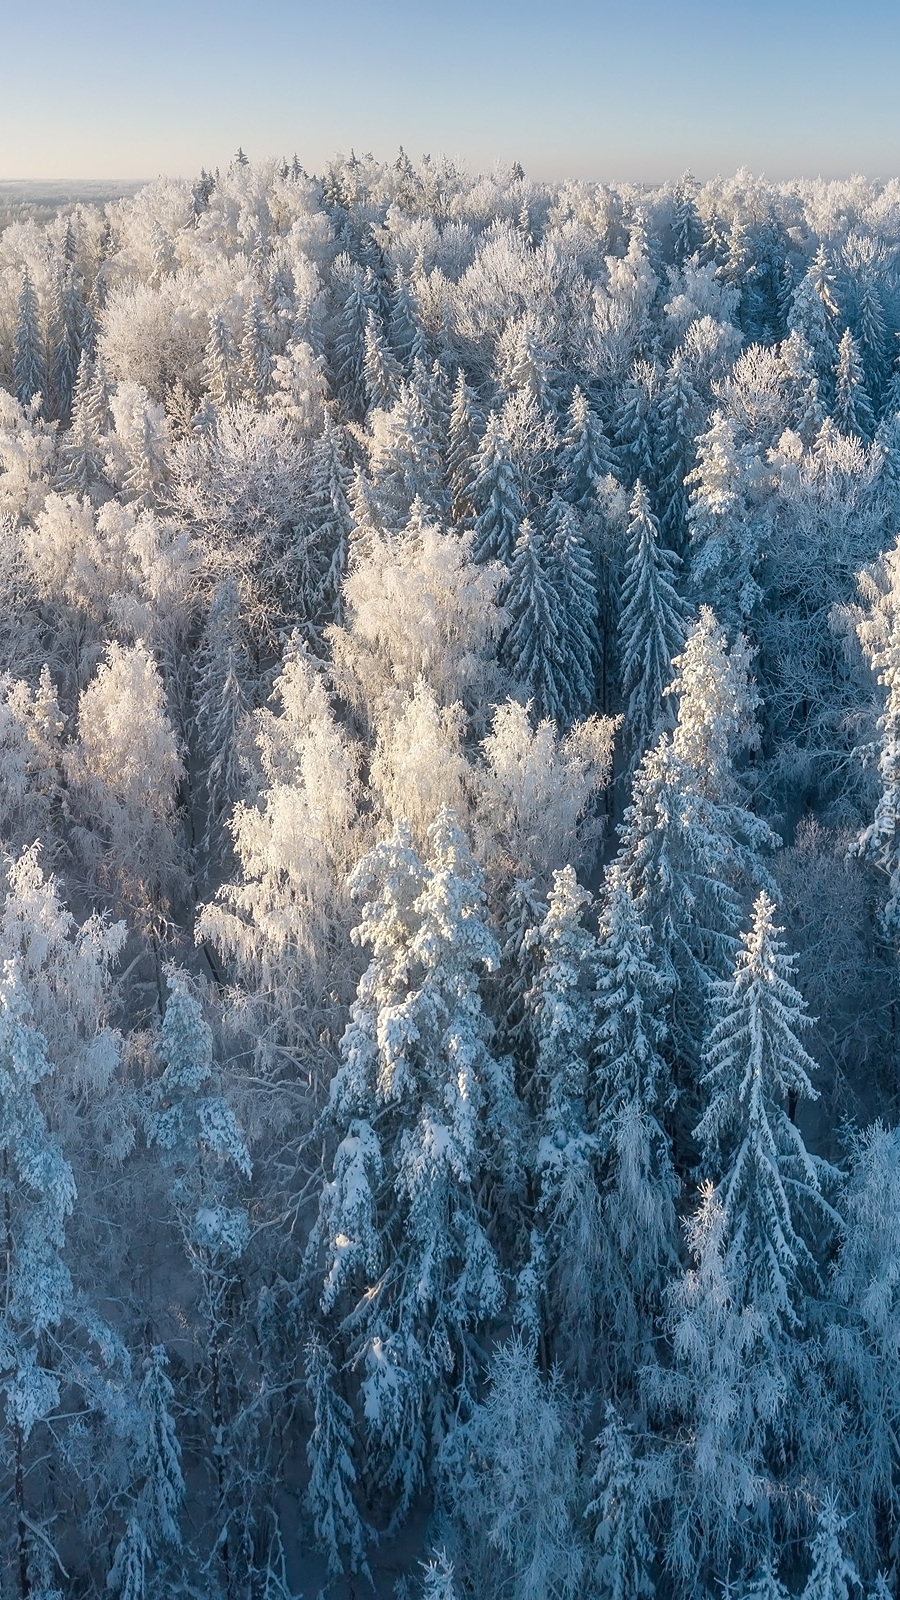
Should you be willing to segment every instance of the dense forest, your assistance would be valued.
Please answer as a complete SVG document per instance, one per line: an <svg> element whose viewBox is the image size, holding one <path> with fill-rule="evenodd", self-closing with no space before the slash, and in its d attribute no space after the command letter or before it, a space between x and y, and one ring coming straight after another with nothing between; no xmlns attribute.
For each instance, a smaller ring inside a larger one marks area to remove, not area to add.
<svg viewBox="0 0 900 1600"><path fill-rule="evenodd" d="M519 167L476 178L441 160L337 158L323 177L238 154L227 170L9 222L0 235L0 1053L2 1594L10 1600L284 1600L375 1595L407 1600L888 1599L900 1583L900 517L900 181L772 184L748 175L652 188L532 184Z"/></svg>

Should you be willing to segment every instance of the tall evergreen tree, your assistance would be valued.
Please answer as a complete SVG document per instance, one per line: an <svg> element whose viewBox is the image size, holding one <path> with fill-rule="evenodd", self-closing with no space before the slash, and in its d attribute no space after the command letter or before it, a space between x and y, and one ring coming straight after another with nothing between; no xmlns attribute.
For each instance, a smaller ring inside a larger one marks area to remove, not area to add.
<svg viewBox="0 0 900 1600"><path fill-rule="evenodd" d="M41 406L46 409L48 397L48 377L43 337L40 329L38 300L27 268L24 273L18 301L13 354L13 379L17 398L23 406L30 406L35 397L39 397Z"/></svg>
<svg viewBox="0 0 900 1600"><path fill-rule="evenodd" d="M634 768L666 720L665 697L671 686L673 659L685 642L686 608L672 581L681 563L676 555L660 545L658 523L651 513L648 494L639 480L632 496L619 625L619 654L625 710L625 734L630 769Z"/></svg>
<svg viewBox="0 0 900 1600"><path fill-rule="evenodd" d="M553 581L552 563L541 533L527 519L522 522L507 582L501 595L511 623L501 643L501 655L513 677L526 688L533 699L535 716L564 722L567 699L566 623L559 592Z"/></svg>
<svg viewBox="0 0 900 1600"><path fill-rule="evenodd" d="M488 418L484 434L470 467L470 481L465 491L475 510L473 554L478 561L498 560L510 566L524 516L524 488L520 471L512 459L499 416L493 411Z"/></svg>
<svg viewBox="0 0 900 1600"><path fill-rule="evenodd" d="M875 418L866 389L864 371L856 343L847 327L841 337L835 366L833 419L841 432L870 440L875 432Z"/></svg>

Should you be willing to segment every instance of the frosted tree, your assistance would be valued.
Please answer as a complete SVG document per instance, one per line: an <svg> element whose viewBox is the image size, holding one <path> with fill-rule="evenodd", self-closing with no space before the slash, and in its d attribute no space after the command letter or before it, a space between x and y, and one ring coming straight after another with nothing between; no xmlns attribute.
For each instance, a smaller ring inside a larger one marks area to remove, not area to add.
<svg viewBox="0 0 900 1600"><path fill-rule="evenodd" d="M402 373L399 364L384 342L376 312L369 310L366 321L364 362L366 393L369 406L389 410L398 400Z"/></svg>
<svg viewBox="0 0 900 1600"><path fill-rule="evenodd" d="M106 1587L121 1600L145 1600L146 1590L146 1571L150 1558L150 1552L139 1519L133 1516L129 1521L124 1534L116 1549L112 1566L107 1576Z"/></svg>
<svg viewBox="0 0 900 1600"><path fill-rule="evenodd" d="M348 416L358 420L364 415L366 402L365 347L366 330L369 313L377 309L373 276L370 269L364 269L346 255L340 255L335 262L333 272L335 285L341 297L335 332L333 366L339 393Z"/></svg>
<svg viewBox="0 0 900 1600"><path fill-rule="evenodd" d="M864 371L857 346L848 327L840 339L835 367L833 419L841 432L868 440L875 434L875 418L866 389Z"/></svg>
<svg viewBox="0 0 900 1600"><path fill-rule="evenodd" d="M422 1600L458 1600L458 1592L454 1579L454 1569L445 1552L441 1550L423 1567L422 1588Z"/></svg>
<svg viewBox="0 0 900 1600"><path fill-rule="evenodd" d="M564 722L567 699L566 621L559 592L553 581L551 558L540 531L526 519L522 523L502 597L510 623L501 645L501 655L512 676L531 695L537 718L547 717Z"/></svg>
<svg viewBox="0 0 900 1600"><path fill-rule="evenodd" d="M209 393L217 407L226 407L232 405L239 394L239 356L228 328L220 311L210 316L209 333L205 353L205 377Z"/></svg>
<svg viewBox="0 0 900 1600"><path fill-rule="evenodd" d="M655 483L658 421L657 413L661 384L661 374L658 368L645 359L636 363L628 383L623 392L615 421L615 435L617 452L623 483L631 488L639 478L646 484Z"/></svg>
<svg viewBox="0 0 900 1600"><path fill-rule="evenodd" d="M263 305L259 297L254 297L247 309L244 319L240 354L244 393L248 400L259 409L263 407L271 385L273 365L272 337Z"/></svg>
<svg viewBox="0 0 900 1600"><path fill-rule="evenodd" d="M43 337L40 329L38 300L28 270L23 275L21 290L18 299L13 352L13 379L16 396L22 406L30 406L37 396L41 407L46 407L48 392L48 378Z"/></svg>
<svg viewBox="0 0 900 1600"><path fill-rule="evenodd" d="M659 405L659 456L657 465L655 497L662 538L669 549L683 554L687 531L688 496L686 482L693 466L695 437L700 407L687 360L676 352L666 372Z"/></svg>
<svg viewBox="0 0 900 1600"><path fill-rule="evenodd" d="M6 1419L9 1435L6 1458L12 1464L16 1560L21 1600L31 1593L29 1545L30 1521L25 1498L25 1451L33 1429L51 1415L60 1400L61 1383L46 1349L46 1334L61 1322L73 1299L73 1284L62 1254L67 1220L74 1207L76 1193L72 1170L51 1136L34 1090L51 1069L43 1039L32 1025L31 1010L16 965L6 961L0 981L0 1091L3 1113L0 1123L0 1151L5 1218L5 1273L4 1312L0 1328Z"/></svg>
<svg viewBox="0 0 900 1600"><path fill-rule="evenodd" d="M468 496L471 464L477 453L483 422L474 393L467 382L464 370L460 367L457 372L450 410L447 455L447 473L452 499L451 510L454 523L470 526L473 513L472 503Z"/></svg>
<svg viewBox="0 0 900 1600"><path fill-rule="evenodd" d="M83 691L78 702L78 738L67 754L67 769L81 803L78 842L85 859L102 884L108 884L138 915L154 924L178 878L179 854L174 829L177 789L184 776L180 750L166 710L164 687L155 662L142 642L127 649L113 642L91 683Z"/></svg>
<svg viewBox="0 0 900 1600"><path fill-rule="evenodd" d="M655 1553L654 1542L649 1526L651 1508L648 1504L647 1485L641 1462L636 1453L633 1434L612 1405L607 1404L605 1425L596 1441L597 1459L589 1486L590 1498L584 1512L592 1533L591 1570L595 1581L610 1600L651 1600L656 1591L651 1576Z"/></svg>
<svg viewBox="0 0 900 1600"><path fill-rule="evenodd" d="M894 941L900 928L900 546L896 545L882 556L878 564L862 574L861 585L870 610L857 622L857 631L863 651L878 681L887 691L878 724L880 735L878 765L881 792L877 800L873 820L861 833L856 846L859 853L875 862L887 878L887 896L881 915L885 933Z"/></svg>
<svg viewBox="0 0 900 1600"><path fill-rule="evenodd" d="M406 523L414 502L418 499L426 516L439 517L444 509L440 459L430 435L427 416L419 393L413 385L403 382L397 401L389 412L374 412L371 417L370 473L381 516L387 527L398 530Z"/></svg>
<svg viewBox="0 0 900 1600"><path fill-rule="evenodd" d="M71 489L82 495L95 491L103 480L104 454L103 434L108 423L108 406L101 372L94 367L87 352L83 350L79 358L72 399L71 424L62 442L60 454L60 469L57 480L60 489Z"/></svg>
<svg viewBox="0 0 900 1600"><path fill-rule="evenodd" d="M722 621L739 627L751 615L762 594L759 579L764 524L754 514L753 494L761 468L751 449L739 445L734 424L721 410L714 413L707 431L697 439L697 464L685 480L690 487L690 503L687 515L691 555L690 570L693 589L711 602Z"/></svg>
<svg viewBox="0 0 900 1600"><path fill-rule="evenodd" d="M897 1526L900 1400L896 1378L900 1331L900 1130L878 1123L854 1135L848 1184L842 1198L843 1221L839 1253L831 1275L835 1309L829 1317L825 1335L829 1370L844 1409L845 1425L836 1443L834 1478L843 1484L854 1511L854 1542L871 1564L886 1533Z"/></svg>
<svg viewBox="0 0 900 1600"><path fill-rule="evenodd" d="M666 1122L674 1100L670 1071L662 1053L667 1039L666 1012L670 989L654 960L651 932L641 919L621 870L612 865L606 875L595 964L590 1083L602 1228L595 1247L602 1252L594 1293L604 1331L604 1359L617 1382L627 1382L640 1353L649 1358L667 1281L677 1259L676 1179Z"/></svg>
<svg viewBox="0 0 900 1600"><path fill-rule="evenodd" d="M673 197L674 205L672 228L674 261L679 267L700 249L703 242L703 229L694 197L695 181L691 173L686 173L677 183Z"/></svg>
<svg viewBox="0 0 900 1600"><path fill-rule="evenodd" d="M596 955L595 941L581 921L590 898L569 866L554 873L545 917L526 935L526 947L536 966L534 981L524 1000L530 1023L532 1070L527 1088L538 1142L532 1159L538 1188L538 1210L542 1225L539 1256L546 1276L547 1330L553 1347L584 1372L589 1368L600 1285L601 1243L598 1236L598 1205L594 1166L595 1147L588 1098L588 1067L594 1023L592 993Z"/></svg>
<svg viewBox="0 0 900 1600"><path fill-rule="evenodd" d="M579 1592L586 1568L585 1542L576 1522L579 1495L578 1464L573 1419L557 1373L546 1380L539 1374L532 1349L518 1338L498 1347L490 1364L490 1388L484 1402L475 1408L471 1420L448 1439L441 1464L442 1474L454 1491L448 1496L463 1533L459 1557L491 1595L513 1591L527 1600L569 1600Z"/></svg>
<svg viewBox="0 0 900 1600"><path fill-rule="evenodd" d="M864 271L860 288L857 312L857 334L867 390L876 411L880 408L886 383L888 362L887 350L888 341L884 310L880 293L871 271Z"/></svg>
<svg viewBox="0 0 900 1600"><path fill-rule="evenodd" d="M72 402L74 385L81 352L82 302L78 280L69 266L57 272L54 294L48 328L48 342L50 357L48 377L55 416L64 422L68 420Z"/></svg>
<svg viewBox="0 0 900 1600"><path fill-rule="evenodd" d="M307 629L315 636L325 617L340 621L342 608L342 585L348 564L352 516L350 504L351 474L346 462L346 446L342 431L327 415L321 433L313 447L313 468L308 492L311 529L306 549L307 587L301 603L308 616Z"/></svg>
<svg viewBox="0 0 900 1600"><path fill-rule="evenodd" d="M249 1463L241 1459L239 1424L229 1403L236 1381L231 1370L233 1294L237 1266L250 1238L250 1221L245 1207L234 1200L236 1178L250 1179L250 1159L241 1127L215 1079L212 1034L184 973L173 970L168 975L169 994L156 1048L164 1070L148 1089L145 1124L149 1144L159 1149L163 1165L170 1171L173 1212L185 1252L200 1284L200 1330L203 1352L203 1396L215 1484L215 1546L228 1588L235 1551L234 1522L247 1489L242 1476ZM149 1477L155 1502L148 1509L148 1524L173 1543L172 1496L177 1487L170 1437L157 1407L167 1399L158 1372L146 1403L157 1406L155 1427L167 1436L156 1443L157 1461Z"/></svg>
<svg viewBox="0 0 900 1600"><path fill-rule="evenodd" d="M395 273L395 285L392 293L389 320L389 333L394 352L404 367L409 368L416 357L423 358L426 353L426 340L414 290L408 277L401 269Z"/></svg>
<svg viewBox="0 0 900 1600"><path fill-rule="evenodd" d="M812 1567L800 1600L850 1600L850 1596L862 1588L861 1580L853 1563L844 1552L841 1539L847 1520L838 1513L836 1497L832 1494L827 1497L818 1516L816 1530L811 1542Z"/></svg>
<svg viewBox="0 0 900 1600"><path fill-rule="evenodd" d="M493 412L488 417L484 435L471 464L471 479L465 491L475 510L473 551L477 561L498 560L510 566L524 515L523 486L520 472L512 459L499 416Z"/></svg>
<svg viewBox="0 0 900 1600"><path fill-rule="evenodd" d="M578 511L586 515L595 508L597 486L614 469L612 449L596 413L591 407L582 389L577 384L573 392L568 414L568 425L562 440L558 463L560 485L565 496Z"/></svg>
<svg viewBox="0 0 900 1600"><path fill-rule="evenodd" d="M161 1555L166 1549L180 1549L182 1538L178 1520L185 1493L185 1486L181 1466L181 1453L172 1412L175 1392L168 1374L168 1357L163 1346L155 1345L144 1360L143 1373L138 1392L138 1403L144 1425L135 1461L135 1468L143 1480L139 1493L137 1513L142 1533L149 1550Z"/></svg>
<svg viewBox="0 0 900 1600"><path fill-rule="evenodd" d="M726 636L709 607L703 608L674 667L673 693L678 704L677 726L646 753L635 775L632 798L621 826L618 860L642 918L650 928L662 954L665 973L673 985L671 1020L674 1045L683 1069L694 1075L703 1031L708 984L731 970L742 918L741 891L766 879L761 858L777 841L769 826L748 809L733 767L734 756L757 738L753 716L758 697L748 675L749 656L741 639L729 653Z"/></svg>
<svg viewBox="0 0 900 1600"><path fill-rule="evenodd" d="M480 876L453 815L443 812L429 830L429 857L423 863L403 826L362 860L351 877L352 892L365 903L355 938L372 949L341 1045L342 1064L331 1085L328 1119L340 1137L329 1182L323 1188L310 1250L321 1262L321 1311L347 1345L347 1363L361 1373L360 1396L371 1440L371 1464L393 1497L395 1521L404 1515L422 1478L429 1434L440 1439L449 1413L451 1386L471 1387L468 1329L496 1314L504 1300L498 1264L485 1230L484 1185L501 1183L510 1161L511 1090L506 1067L492 1056L479 993L480 980L497 965L497 947L485 921Z"/></svg>
<svg viewBox="0 0 900 1600"><path fill-rule="evenodd" d="M824 247L820 245L813 261L795 290L787 321L788 331L807 354L811 372L817 381L820 398L827 407L833 394L833 373L837 351L837 341L834 324L839 312L833 294L834 278L826 258Z"/></svg>
<svg viewBox="0 0 900 1600"><path fill-rule="evenodd" d="M649 498L642 484L638 481L631 502L627 552L621 594L619 626L619 652L623 698L625 702L624 731L632 770L667 719L665 697L671 685L673 659L685 642L686 608L673 583L681 563L673 551L663 548L659 541L659 526L650 509Z"/></svg>
<svg viewBox="0 0 900 1600"><path fill-rule="evenodd" d="M313 1429L306 1449L311 1473L307 1493L316 1538L326 1555L330 1573L335 1577L346 1568L370 1578L365 1552L366 1532L355 1503L357 1472L353 1459L354 1445L353 1411L337 1390L334 1363L321 1339L313 1338L306 1348L306 1386L313 1412Z"/></svg>
<svg viewBox="0 0 900 1600"><path fill-rule="evenodd" d="M667 1322L671 1341L671 1359L651 1362L640 1375L643 1398L662 1443L653 1479L661 1543L673 1588L687 1597L696 1594L724 1572L748 1577L771 1552L770 1497L774 1490L766 1470L765 1450L772 1428L780 1425L786 1398L784 1374L773 1361L765 1321L751 1304L741 1310L741 1262L726 1246L724 1213L711 1184L701 1186L700 1206L687 1223L688 1270L671 1281Z"/></svg>
<svg viewBox="0 0 900 1600"><path fill-rule="evenodd" d="M564 713L567 723L588 714L594 706L601 646L598 630L598 596L594 562L576 511L556 494L548 510L547 521L551 539L552 576L559 599L563 626L564 672Z"/></svg>
<svg viewBox="0 0 900 1600"><path fill-rule="evenodd" d="M696 1131L707 1170L716 1178L729 1246L743 1263L742 1298L777 1329L798 1327L805 1321L803 1296L820 1282L813 1247L823 1223L838 1221L823 1195L823 1181L833 1171L810 1155L794 1119L799 1102L817 1098L810 1076L816 1066L800 1042L800 1034L809 1024L802 998L791 982L796 961L785 953L772 902L763 890L755 901L751 926L742 939L731 980L716 985L711 997L711 1028L704 1057L703 1083L710 1100Z"/></svg>
<svg viewBox="0 0 900 1600"><path fill-rule="evenodd" d="M215 590L198 652L198 667L195 703L196 728L206 771L207 803L203 836L205 848L210 852L222 848L221 822L238 797L240 785L239 733L249 708L247 689L249 666L238 588L233 579L226 579Z"/></svg>

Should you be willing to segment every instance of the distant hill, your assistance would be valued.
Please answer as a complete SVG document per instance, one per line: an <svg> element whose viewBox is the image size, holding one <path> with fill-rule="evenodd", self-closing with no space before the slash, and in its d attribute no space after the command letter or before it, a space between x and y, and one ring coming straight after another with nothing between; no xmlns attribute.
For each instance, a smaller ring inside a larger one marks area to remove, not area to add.
<svg viewBox="0 0 900 1600"><path fill-rule="evenodd" d="M13 220L22 220L30 216L45 222L55 214L80 202L99 205L135 194L147 180L83 179L32 180L0 179L0 229Z"/></svg>

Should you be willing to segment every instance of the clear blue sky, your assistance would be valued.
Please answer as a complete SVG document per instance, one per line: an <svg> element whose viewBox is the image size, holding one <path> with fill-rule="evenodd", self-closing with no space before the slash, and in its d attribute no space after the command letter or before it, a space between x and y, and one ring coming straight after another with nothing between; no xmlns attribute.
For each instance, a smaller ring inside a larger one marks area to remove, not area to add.
<svg viewBox="0 0 900 1600"><path fill-rule="evenodd" d="M700 178L746 166L775 178L792 175L900 174L900 0L717 0L523 0L431 0L255 0L0 0L3 82L0 94L0 178L185 176L227 162L239 143L254 157L297 153L308 170L319 171L334 151L369 150L386 159L402 144L412 156L444 153L478 169L517 158L535 178L664 179L690 166Z"/></svg>

